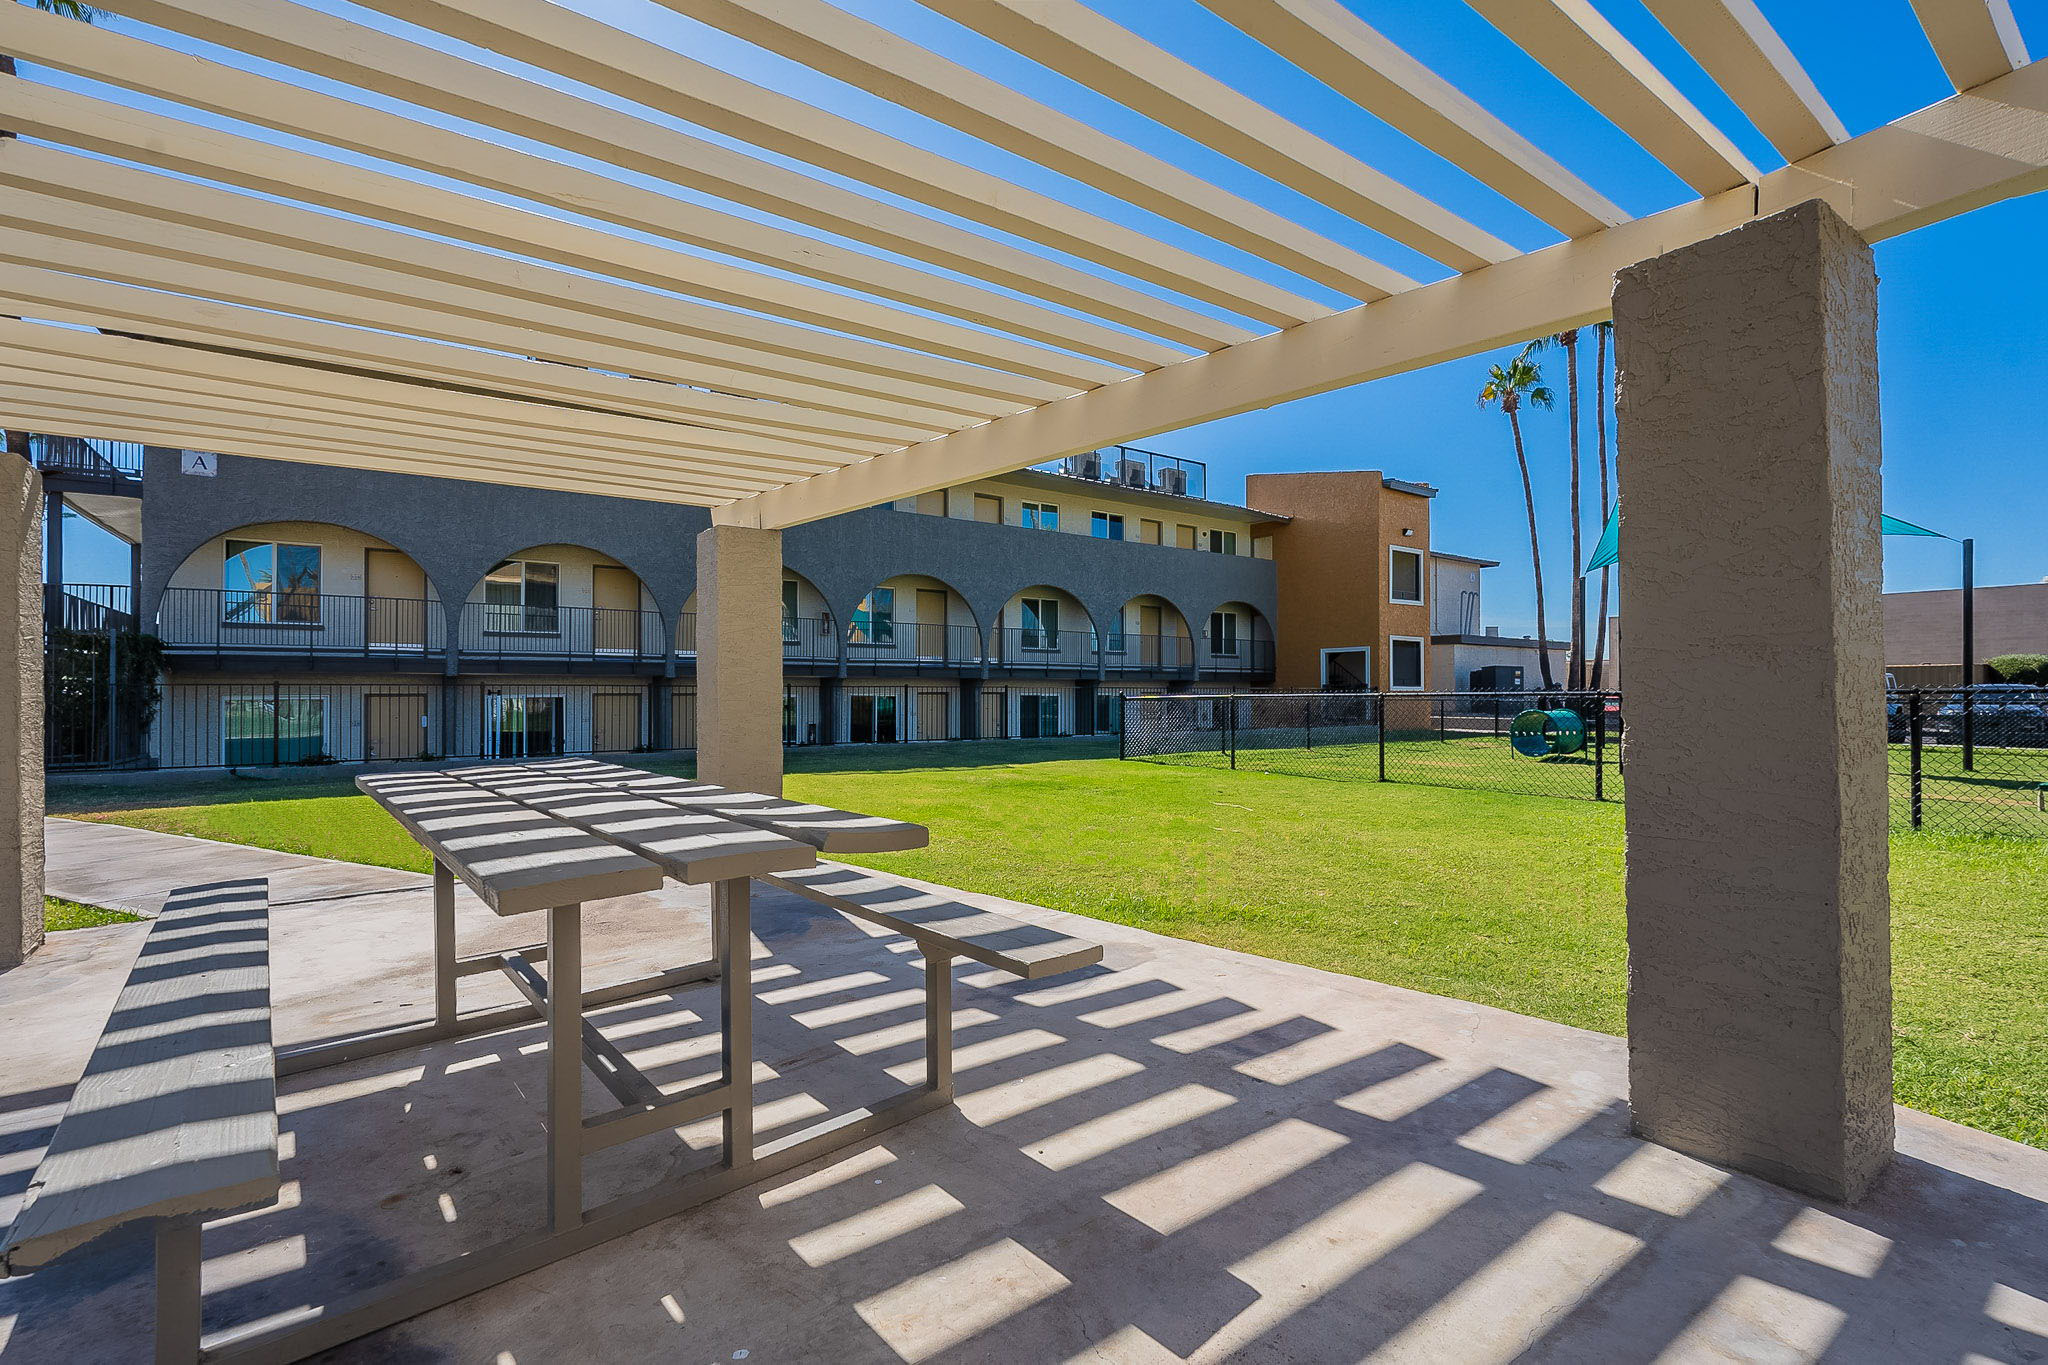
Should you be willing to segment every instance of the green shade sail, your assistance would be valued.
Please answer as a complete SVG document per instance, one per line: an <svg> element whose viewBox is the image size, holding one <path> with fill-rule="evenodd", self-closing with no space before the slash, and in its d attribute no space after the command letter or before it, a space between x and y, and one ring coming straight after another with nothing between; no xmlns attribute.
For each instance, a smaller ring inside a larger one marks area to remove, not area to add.
<svg viewBox="0 0 2048 1365"><path fill-rule="evenodd" d="M1617 501L1582 572L1582 577L1618 563L1619 505ZM1949 539L1946 535L1882 513L1880 519L1881 535L1912 536Z"/></svg>

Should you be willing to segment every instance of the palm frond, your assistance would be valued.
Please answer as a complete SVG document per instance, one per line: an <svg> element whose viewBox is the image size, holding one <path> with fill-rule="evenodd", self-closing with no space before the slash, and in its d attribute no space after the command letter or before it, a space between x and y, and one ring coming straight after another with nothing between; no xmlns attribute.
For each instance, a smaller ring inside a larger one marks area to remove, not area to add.
<svg viewBox="0 0 2048 1365"><path fill-rule="evenodd" d="M102 16L99 10L78 0L29 0L36 8L60 16L74 19L90 24Z"/></svg>

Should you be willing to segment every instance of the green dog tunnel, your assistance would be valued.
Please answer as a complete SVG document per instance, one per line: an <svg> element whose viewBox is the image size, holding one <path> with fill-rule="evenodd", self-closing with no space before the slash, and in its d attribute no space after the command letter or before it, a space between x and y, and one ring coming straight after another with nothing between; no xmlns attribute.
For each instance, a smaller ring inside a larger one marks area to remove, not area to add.
<svg viewBox="0 0 2048 1365"><path fill-rule="evenodd" d="M1568 709L1532 709L1521 712L1512 722L1509 733L1511 744L1516 752L1525 756L1540 757L1577 753L1585 744L1585 723L1578 712Z"/></svg>

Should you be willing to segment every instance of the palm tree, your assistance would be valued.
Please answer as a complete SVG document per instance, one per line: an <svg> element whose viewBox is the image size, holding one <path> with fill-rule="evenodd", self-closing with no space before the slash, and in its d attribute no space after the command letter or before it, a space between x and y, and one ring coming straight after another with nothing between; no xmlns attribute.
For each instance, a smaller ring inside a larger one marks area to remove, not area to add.
<svg viewBox="0 0 2048 1365"><path fill-rule="evenodd" d="M100 16L97 10L76 0L30 0L36 8L62 16L90 23ZM5 433L5 447L8 453L29 458L29 433L8 427ZM16 76L16 63L11 55L0 51L0 75ZM0 129L0 138L11 138L17 135L10 130Z"/></svg>
<svg viewBox="0 0 2048 1365"><path fill-rule="evenodd" d="M1584 580L1578 569L1584 563L1580 434L1578 329L1574 328L1528 343L1523 355L1536 355L1554 346L1564 350L1567 362L1568 441L1569 447L1569 506L1573 572L1569 630L1570 650L1567 666L1567 688L1576 692L1585 686L1586 606Z"/></svg>
<svg viewBox="0 0 2048 1365"><path fill-rule="evenodd" d="M1534 494L1519 416L1524 404L1549 410L1554 404L1554 394L1542 382L1540 369L1525 351L1505 365L1490 366L1489 378L1478 397L1479 405L1496 407L1508 418L1525 499L1534 575L1539 668L1545 690L1556 686L1547 647L1548 638L1546 604Z"/></svg>
<svg viewBox="0 0 2048 1365"><path fill-rule="evenodd" d="M1596 352L1595 396L1597 443L1597 455L1599 466L1601 522L1604 527L1608 518L1612 516L1614 482L1611 478L1607 421L1610 410L1605 384L1606 364L1613 327L1612 320L1595 324ZM1597 691L1601 689L1603 682L1612 567L1602 567L1595 643L1590 686Z"/></svg>

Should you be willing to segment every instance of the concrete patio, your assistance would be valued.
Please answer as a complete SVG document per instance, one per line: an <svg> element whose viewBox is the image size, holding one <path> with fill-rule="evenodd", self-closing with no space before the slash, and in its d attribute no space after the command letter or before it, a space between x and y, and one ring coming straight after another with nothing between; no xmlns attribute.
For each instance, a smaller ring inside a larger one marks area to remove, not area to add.
<svg viewBox="0 0 2048 1365"><path fill-rule="evenodd" d="M329 1354L347 1360L998 1360L2048 1360L2048 1154L1901 1109L1898 1160L1854 1210L1808 1200L1628 1136L1623 1041L1476 1006L1082 919L1004 908L1109 945L1103 967L1035 986L963 968L956 997L960 1101L841 1156L772 1180ZM208 1330L285 1311L530 1226L542 1201L539 1025L329 1070L284 1086L284 1201L208 1231ZM430 1010L426 878L114 827L50 822L51 889L145 908L194 874L271 876L278 1043L330 1036L392 1010ZM769 1136L914 1080L921 1034L919 971L905 944L763 887L754 918L761 1125ZM12 1211L133 956L142 925L66 933L0 983L0 1219ZM148 1254L141 1241L0 1285L0 1350L26 1362L143 1359L149 1338ZM591 925L589 973L593 985L700 953L709 895L674 887L608 904ZM597 1015L637 1063L671 1086L716 1070L714 986ZM717 1122L616 1148L595 1170L600 1199L709 1159ZM498 920L460 892L463 949L517 943L531 927ZM510 988L483 977L464 987L467 1008Z"/></svg>

